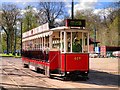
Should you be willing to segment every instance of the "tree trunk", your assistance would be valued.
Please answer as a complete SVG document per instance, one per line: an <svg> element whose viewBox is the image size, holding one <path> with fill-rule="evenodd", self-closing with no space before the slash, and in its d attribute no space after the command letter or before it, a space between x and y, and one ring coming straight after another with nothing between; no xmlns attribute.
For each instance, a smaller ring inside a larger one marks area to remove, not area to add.
<svg viewBox="0 0 120 90"><path fill-rule="evenodd" d="M14 32L15 30L14 35L15 33L14 38L14 51L13 55L17 56L16 55L16 30L15 28Z"/></svg>
<svg viewBox="0 0 120 90"><path fill-rule="evenodd" d="M7 48L7 54L9 54L9 43L10 45L9 40L9 34L5 34L7 35L7 42L6 40Z"/></svg>

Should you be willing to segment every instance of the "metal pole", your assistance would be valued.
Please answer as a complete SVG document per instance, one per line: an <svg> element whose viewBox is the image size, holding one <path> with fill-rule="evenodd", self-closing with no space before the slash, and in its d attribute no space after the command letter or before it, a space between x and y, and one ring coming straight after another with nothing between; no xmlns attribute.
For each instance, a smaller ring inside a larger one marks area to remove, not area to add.
<svg viewBox="0 0 120 90"><path fill-rule="evenodd" d="M71 16L73 20L74 18L74 1L72 0L72 5Z"/></svg>
<svg viewBox="0 0 120 90"><path fill-rule="evenodd" d="M21 22L21 57L22 55L22 20Z"/></svg>
<svg viewBox="0 0 120 90"><path fill-rule="evenodd" d="M2 53L2 34L1 25L0 28L0 53Z"/></svg>
<svg viewBox="0 0 120 90"><path fill-rule="evenodd" d="M94 52L95 50L96 45L97 47L96 42L96 29L94 25Z"/></svg>

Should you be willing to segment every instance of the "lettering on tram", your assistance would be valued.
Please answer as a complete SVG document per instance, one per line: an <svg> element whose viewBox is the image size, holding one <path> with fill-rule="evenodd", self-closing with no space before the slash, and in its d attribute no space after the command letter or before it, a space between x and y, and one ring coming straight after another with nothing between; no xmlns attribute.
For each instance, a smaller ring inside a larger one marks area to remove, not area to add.
<svg viewBox="0 0 120 90"><path fill-rule="evenodd" d="M89 30L85 28L78 28L81 27L85 27L85 20L79 21L81 20L72 20L68 19L67 21L66 19L66 25L64 26L53 28L49 28L49 24L47 23L36 28L23 33L22 44L22 61L24 66L36 71L42 70L46 76L51 77L52 77L56 74L62 78L67 79L65 78L69 78L73 79L76 75L76 77L82 76L84 79L84 77L88 77L89 69L89 46ZM77 27L75 28L71 28L71 26ZM70 22L69 24L67 23ZM74 74L74 77L73 76Z"/></svg>
<svg viewBox="0 0 120 90"><path fill-rule="evenodd" d="M81 57L74 57L74 60L81 60Z"/></svg>

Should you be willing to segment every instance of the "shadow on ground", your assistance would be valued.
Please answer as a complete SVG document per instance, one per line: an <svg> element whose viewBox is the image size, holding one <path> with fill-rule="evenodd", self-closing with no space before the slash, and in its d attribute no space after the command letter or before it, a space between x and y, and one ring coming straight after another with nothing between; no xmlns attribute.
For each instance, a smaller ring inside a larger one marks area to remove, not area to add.
<svg viewBox="0 0 120 90"><path fill-rule="evenodd" d="M80 78L74 81L71 82L75 82L80 83L90 84L101 85L105 85L110 86L108 85L112 86L116 86L116 87L120 86L119 82L120 84L119 80L120 82L120 75L111 74L106 72L97 71L93 70L90 70L89 75L89 79L85 81L84 81Z"/></svg>

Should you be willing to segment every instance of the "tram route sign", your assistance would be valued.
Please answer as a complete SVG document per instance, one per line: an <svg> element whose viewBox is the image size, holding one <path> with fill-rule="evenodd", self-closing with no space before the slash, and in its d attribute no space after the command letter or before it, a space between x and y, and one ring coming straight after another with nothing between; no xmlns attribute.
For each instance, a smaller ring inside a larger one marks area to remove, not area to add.
<svg viewBox="0 0 120 90"><path fill-rule="evenodd" d="M69 27L85 27L85 20L83 19L66 19L66 26Z"/></svg>

